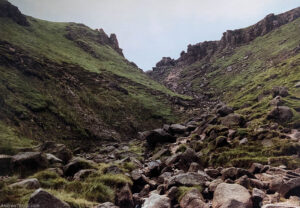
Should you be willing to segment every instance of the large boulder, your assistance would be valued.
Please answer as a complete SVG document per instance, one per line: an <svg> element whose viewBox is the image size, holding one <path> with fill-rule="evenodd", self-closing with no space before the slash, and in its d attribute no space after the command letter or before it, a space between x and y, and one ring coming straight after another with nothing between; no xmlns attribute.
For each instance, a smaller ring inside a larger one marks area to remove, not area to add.
<svg viewBox="0 0 300 208"><path fill-rule="evenodd" d="M28 203L28 208L34 208L38 207L45 208L54 208L52 207L59 208L70 208L70 207L67 203L62 201L49 193L41 189L39 189L35 191L31 196Z"/></svg>
<svg viewBox="0 0 300 208"><path fill-rule="evenodd" d="M211 181L211 178L204 172L200 172L200 171L197 173L191 172L185 173L181 173L170 178L168 182L168 187L170 187L174 185L177 186L189 186L204 185L207 181Z"/></svg>
<svg viewBox="0 0 300 208"><path fill-rule="evenodd" d="M272 119L279 122L283 122L291 120L293 116L293 112L292 111L289 107L285 106L278 106L274 108L269 112L269 113L267 117L268 119Z"/></svg>
<svg viewBox="0 0 300 208"><path fill-rule="evenodd" d="M48 141L41 145L40 150L41 151L46 153L50 153L52 154L63 161L63 163L67 163L72 157L72 153L70 149L69 149L63 144L56 144L56 143L52 141Z"/></svg>
<svg viewBox="0 0 300 208"><path fill-rule="evenodd" d="M291 194L292 196L294 192L296 195L300 193L300 177L296 177L298 178L294 178L285 182L280 186L279 190L278 190L280 194L284 197L286 197L288 198Z"/></svg>
<svg viewBox="0 0 300 208"><path fill-rule="evenodd" d="M222 118L221 119L221 124L228 127L232 127L243 126L245 122L244 118L240 115L232 113L233 114L230 114Z"/></svg>
<svg viewBox="0 0 300 208"><path fill-rule="evenodd" d="M142 207L143 208L171 208L171 201L168 197L164 195L160 195L156 193L152 192L150 195L150 197L146 199Z"/></svg>
<svg viewBox="0 0 300 208"><path fill-rule="evenodd" d="M66 176L74 176L74 174L81 170L86 169L93 169L94 167L94 163L91 161L89 161L79 157L75 157L77 158L73 158L67 165L65 165L63 169L65 177Z"/></svg>
<svg viewBox="0 0 300 208"><path fill-rule="evenodd" d="M202 195L199 191L199 190L195 188L189 191L184 195L180 201L180 207L183 208L206 208L210 207L208 205L204 203L204 200Z"/></svg>
<svg viewBox="0 0 300 208"><path fill-rule="evenodd" d="M30 179L26 179L19 182L14 183L8 186L12 188L16 187L20 187L28 189L36 189L40 188L40 184L38 180L36 178L32 178Z"/></svg>
<svg viewBox="0 0 300 208"><path fill-rule="evenodd" d="M3 176L9 174L11 170L11 164L12 156L6 155L0 155L0 176Z"/></svg>
<svg viewBox="0 0 300 208"><path fill-rule="evenodd" d="M144 132L143 131L142 135L146 140L149 147L153 148L155 147L157 143L171 143L176 141L176 138L167 132L163 129L155 129L155 130Z"/></svg>
<svg viewBox="0 0 300 208"><path fill-rule="evenodd" d="M233 207L240 208L252 208L252 204L251 197L247 189L242 186L237 184L232 184L222 183L217 186L217 187L214 193L213 200L213 208L235 208Z"/></svg>
<svg viewBox="0 0 300 208"><path fill-rule="evenodd" d="M27 173L31 173L47 167L48 166L48 162L45 155L40 152L21 152L16 155L14 155L11 162L12 162L12 166L13 170L23 175Z"/></svg>

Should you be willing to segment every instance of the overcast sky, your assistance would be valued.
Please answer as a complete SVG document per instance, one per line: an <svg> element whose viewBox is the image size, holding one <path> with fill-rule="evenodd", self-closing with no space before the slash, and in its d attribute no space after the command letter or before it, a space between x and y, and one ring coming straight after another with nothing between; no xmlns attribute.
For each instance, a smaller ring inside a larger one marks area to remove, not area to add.
<svg viewBox="0 0 300 208"><path fill-rule="evenodd" d="M66 22L74 22L83 23L94 29L97 28L103 28L106 33L116 33L121 47L125 55L130 61L134 61L138 66L145 70L149 70L164 56L169 56L173 58L178 58L181 51L186 49L188 44L193 44L207 40L219 40L223 32L229 29L237 29L242 27L246 27L257 22L269 13L281 13L300 6L300 0L8 0L17 6L25 14L42 19L53 21Z"/></svg>

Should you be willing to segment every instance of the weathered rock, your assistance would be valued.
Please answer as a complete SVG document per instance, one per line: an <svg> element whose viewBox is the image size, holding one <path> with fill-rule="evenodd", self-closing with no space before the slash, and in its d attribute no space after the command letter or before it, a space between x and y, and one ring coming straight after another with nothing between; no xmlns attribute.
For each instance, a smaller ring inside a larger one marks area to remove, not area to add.
<svg viewBox="0 0 300 208"><path fill-rule="evenodd" d="M50 165L51 164L63 163L63 161L52 154L48 153L46 153L46 158Z"/></svg>
<svg viewBox="0 0 300 208"><path fill-rule="evenodd" d="M225 105L221 105L217 110L216 112L221 116L223 117L228 115L232 113L233 113L233 109L230 107Z"/></svg>
<svg viewBox="0 0 300 208"><path fill-rule="evenodd" d="M106 202L104 203L100 204L95 208L119 208L119 207L110 202Z"/></svg>
<svg viewBox="0 0 300 208"><path fill-rule="evenodd" d="M22 152L12 157L12 166L13 170L22 174L25 174L29 172L34 172L38 170L46 168L48 165L47 159L46 159L45 155L39 152Z"/></svg>
<svg viewBox="0 0 300 208"><path fill-rule="evenodd" d="M161 158L160 157L167 154L168 156L170 153L171 152L167 149L164 148L162 149L156 153L151 157L152 160L156 160Z"/></svg>
<svg viewBox="0 0 300 208"><path fill-rule="evenodd" d="M200 165L198 163L192 162L188 170L188 172L198 172L199 169L200 171Z"/></svg>
<svg viewBox="0 0 300 208"><path fill-rule="evenodd" d="M205 171L203 172L207 173L210 177L215 178L216 178L221 175L220 171L218 169L208 168L203 170Z"/></svg>
<svg viewBox="0 0 300 208"><path fill-rule="evenodd" d="M151 193L149 198L146 199L142 207L143 208L171 208L171 204L170 200L167 196L163 195L160 195L155 193Z"/></svg>
<svg viewBox="0 0 300 208"><path fill-rule="evenodd" d="M278 86L277 87L273 87L272 90L272 96L275 98L277 96L285 97L289 95L288 91L286 87Z"/></svg>
<svg viewBox="0 0 300 208"><path fill-rule="evenodd" d="M146 162L145 175L149 177L154 177L159 175L161 170L161 164L160 160L155 160L157 161L151 161L147 163Z"/></svg>
<svg viewBox="0 0 300 208"><path fill-rule="evenodd" d="M134 203L133 198L129 185L128 184L124 186L123 186L119 192L117 194L116 201L116 205L117 205L121 208L132 208L134 207Z"/></svg>
<svg viewBox="0 0 300 208"><path fill-rule="evenodd" d="M21 13L18 8L7 1L1 1L0 4L0 17L6 17L11 19L18 24L24 26L29 26L29 22L27 21L26 16Z"/></svg>
<svg viewBox="0 0 300 208"><path fill-rule="evenodd" d="M300 81L298 82L293 86L296 88L300 88Z"/></svg>
<svg viewBox="0 0 300 208"><path fill-rule="evenodd" d="M244 145L248 143L248 138L243 138L243 139L239 141L240 146L241 145Z"/></svg>
<svg viewBox="0 0 300 208"><path fill-rule="evenodd" d="M258 208L262 207L262 202L266 194L261 190L256 188L255 187L252 191L252 198L253 204L253 208Z"/></svg>
<svg viewBox="0 0 300 208"><path fill-rule="evenodd" d="M269 113L267 117L268 119L272 119L278 122L283 122L291 120L293 116L293 112L292 111L289 107L285 106L280 106L273 108Z"/></svg>
<svg viewBox="0 0 300 208"><path fill-rule="evenodd" d="M11 171L11 166L12 156L6 155L0 155L0 176L3 176L9 174Z"/></svg>
<svg viewBox="0 0 300 208"><path fill-rule="evenodd" d="M168 198L170 198L171 201L173 201L177 200L178 191L178 187L174 186L172 187L168 190L167 194L166 194Z"/></svg>
<svg viewBox="0 0 300 208"><path fill-rule="evenodd" d="M282 106L284 103L280 96L277 96L270 101L270 105L275 106Z"/></svg>
<svg viewBox="0 0 300 208"><path fill-rule="evenodd" d="M211 178L204 172L200 172L200 171L197 173L190 172L188 173L182 173L174 176L170 178L168 183L168 187L170 187L174 185L179 186L188 186L201 185L206 184L204 183L211 180Z"/></svg>
<svg viewBox="0 0 300 208"><path fill-rule="evenodd" d="M172 124L171 126L170 124L169 131L173 134L182 134L186 132L187 131L187 127L180 124Z"/></svg>
<svg viewBox="0 0 300 208"><path fill-rule="evenodd" d="M241 115L235 114L231 114L227 115L228 116L222 118L221 120L221 124L228 127L243 126L245 121L243 117Z"/></svg>
<svg viewBox="0 0 300 208"><path fill-rule="evenodd" d="M176 167L182 170L187 171L188 171L189 168L191 163L193 162L197 162L199 161L199 157L198 156L194 150L190 148L187 148L184 153L180 154L178 157L178 161L176 163Z"/></svg>
<svg viewBox="0 0 300 208"><path fill-rule="evenodd" d="M19 182L14 183L8 186L12 188L16 187L20 187L28 189L36 189L40 188L40 184L38 180L36 178L32 178L30 179L26 179Z"/></svg>
<svg viewBox="0 0 300 208"><path fill-rule="evenodd" d="M147 197L149 195L151 188L149 184L146 184L142 190L140 191L139 196L142 197Z"/></svg>
<svg viewBox="0 0 300 208"><path fill-rule="evenodd" d="M214 192L218 185L224 182L223 181L222 179L217 179L213 180L213 181L209 183L208 189L210 192Z"/></svg>
<svg viewBox="0 0 300 208"><path fill-rule="evenodd" d="M250 172L253 174L260 173L263 169L264 167L265 166L259 163L253 163L250 168L249 171Z"/></svg>
<svg viewBox="0 0 300 208"><path fill-rule="evenodd" d="M112 165L110 166L106 168L105 168L103 172L106 174L122 174L123 172L119 167L115 165Z"/></svg>
<svg viewBox="0 0 300 208"><path fill-rule="evenodd" d="M153 148L155 147L157 143L171 143L176 141L176 138L164 130L162 129L156 129L154 130L141 133L146 140L149 147Z"/></svg>
<svg viewBox="0 0 300 208"><path fill-rule="evenodd" d="M180 207L183 208L208 208L209 206L204 203L204 200L202 194L198 191L200 190L193 188L195 189L193 189L189 191L184 195L180 201Z"/></svg>
<svg viewBox="0 0 300 208"><path fill-rule="evenodd" d="M279 192L281 195L282 196L287 197L287 198L294 193L299 195L300 193L300 177L296 177L298 178L294 178L283 183L280 187Z"/></svg>
<svg viewBox="0 0 300 208"><path fill-rule="evenodd" d="M235 207L242 208L252 208L252 204L251 197L247 189L246 190L243 186L236 184L232 184L222 183L217 186L217 187L214 193L213 202L213 208L231 208Z"/></svg>
<svg viewBox="0 0 300 208"><path fill-rule="evenodd" d="M93 162L86 160L82 158L76 157L77 158L73 158L63 169L65 177L66 176L74 176L74 174L81 170L86 169L92 169L93 167Z"/></svg>
<svg viewBox="0 0 300 208"><path fill-rule="evenodd" d="M238 184L246 188L247 189L251 188L250 187L250 182L249 178L245 175L239 178L235 181L236 183L237 184Z"/></svg>
<svg viewBox="0 0 300 208"><path fill-rule="evenodd" d="M96 170L92 169L83 169L85 170L81 170L76 173L73 178L75 180L82 180L89 176L90 174L98 172Z"/></svg>
<svg viewBox="0 0 300 208"><path fill-rule="evenodd" d="M56 144L56 143L52 141L48 141L44 143L43 143L40 148L40 151L47 153L50 153L54 155L58 158L62 160L64 164L65 163L66 163L73 157L72 154L71 150L67 148L64 144Z"/></svg>
<svg viewBox="0 0 300 208"><path fill-rule="evenodd" d="M238 169L234 167L229 167L231 168L226 168L221 171L222 177L223 180L229 179L228 178L233 180L237 178Z"/></svg>
<svg viewBox="0 0 300 208"><path fill-rule="evenodd" d="M159 183L163 183L167 182L170 177L172 176L172 172L165 172L163 173L159 176L157 180Z"/></svg>
<svg viewBox="0 0 300 208"><path fill-rule="evenodd" d="M219 136L218 138L217 136L215 143L216 147L223 147L229 145L228 141L227 143L227 138L224 136Z"/></svg>
<svg viewBox="0 0 300 208"><path fill-rule="evenodd" d="M34 208L38 207L49 208L54 208L52 207L59 208L70 208L70 206L66 203L60 200L54 196L47 192L41 189L39 189L35 191L31 196L28 203L28 208Z"/></svg>

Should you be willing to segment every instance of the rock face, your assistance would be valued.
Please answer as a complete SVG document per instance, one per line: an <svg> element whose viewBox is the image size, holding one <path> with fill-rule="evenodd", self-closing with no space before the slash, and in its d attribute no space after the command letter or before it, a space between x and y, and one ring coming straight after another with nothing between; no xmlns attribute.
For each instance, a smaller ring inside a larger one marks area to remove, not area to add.
<svg viewBox="0 0 300 208"><path fill-rule="evenodd" d="M66 203L60 200L54 196L47 192L41 189L39 189L35 191L31 196L28 203L28 208L42 207L45 208L54 208L52 207L59 208L70 208L70 206Z"/></svg>
<svg viewBox="0 0 300 208"><path fill-rule="evenodd" d="M217 186L217 187L214 193L213 202L213 208L231 208L235 207L244 208L252 208L252 204L251 197L247 189L242 186L237 184L232 184L222 183Z"/></svg>
<svg viewBox="0 0 300 208"><path fill-rule="evenodd" d="M186 89L194 90L190 87L190 83L182 85L178 83L181 77L182 78L187 75L181 75L182 70L181 69L185 66L190 65L197 61L204 61L208 63L213 55L217 53L225 53L231 50L236 47L246 44L252 41L258 37L265 35L270 32L277 28L294 20L300 17L300 7L292 10L278 15L271 14L266 16L265 18L253 25L249 27L241 29L235 30L228 30L224 32L222 37L220 41L207 41L195 44L196 45L188 45L186 52L181 52L180 57L176 60L169 58L164 57L161 61L158 62L151 72L148 72L149 76L162 83L170 87L174 90L178 92L184 93L190 91ZM227 70L232 72L232 66ZM206 66L202 66L204 67L198 70L204 70Z"/></svg>
<svg viewBox="0 0 300 208"><path fill-rule="evenodd" d="M7 1L5 0L1 1L0 2L0 17L5 17L10 18L15 22L20 25L25 26L29 26L29 23L24 15L20 12L18 8Z"/></svg>
<svg viewBox="0 0 300 208"><path fill-rule="evenodd" d="M171 204L170 200L167 196L161 195L155 193L151 193L149 198L146 199L142 207L143 208L171 208Z"/></svg>

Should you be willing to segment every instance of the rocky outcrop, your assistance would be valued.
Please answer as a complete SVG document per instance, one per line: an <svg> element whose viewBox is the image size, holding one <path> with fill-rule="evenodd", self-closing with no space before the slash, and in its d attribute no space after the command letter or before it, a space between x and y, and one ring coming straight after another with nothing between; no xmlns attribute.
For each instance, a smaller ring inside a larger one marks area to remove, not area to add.
<svg viewBox="0 0 300 208"><path fill-rule="evenodd" d="M28 203L28 208L33 208L37 207L50 208L56 207L57 208L70 208L70 206L66 203L60 200L54 196L47 192L41 189L39 189L35 191L31 196Z"/></svg>
<svg viewBox="0 0 300 208"><path fill-rule="evenodd" d="M66 27L66 29L68 33L64 36L68 39L73 41L81 48L88 53L92 55L96 58L100 58L91 46L85 42L80 40L82 37L87 38L96 43L96 44L107 45L111 47L113 49L119 54L124 57L122 50L119 46L119 45L116 34L112 34L109 36L105 33L103 29L97 29L92 32L91 33L91 29L86 26L82 24L75 24L75 23Z"/></svg>
<svg viewBox="0 0 300 208"><path fill-rule="evenodd" d="M190 91L192 90L187 83L183 86L178 87L178 82L180 82L182 68L189 65L202 60L209 64L209 62L214 54L230 54L233 49L239 46L249 43L258 37L265 35L277 28L283 25L293 21L300 17L300 7L289 11L278 15L271 14L267 15L264 19L253 25L249 27L241 29L233 30L228 30L224 32L222 38L218 41L207 41L195 44L196 45L188 45L186 53L185 51L181 52L180 57L176 60L166 57L159 61L153 69L153 71L148 72L148 75L172 89L178 92L183 93L186 91ZM206 70L207 66L204 65L196 72L198 77L202 71ZM232 66L229 66L228 70L232 71ZM186 90L187 87L190 90Z"/></svg>
<svg viewBox="0 0 300 208"><path fill-rule="evenodd" d="M20 25L24 26L28 26L30 25L25 16L20 12L18 8L7 1L5 0L1 0L0 3L0 17L4 17L12 19L15 22Z"/></svg>

